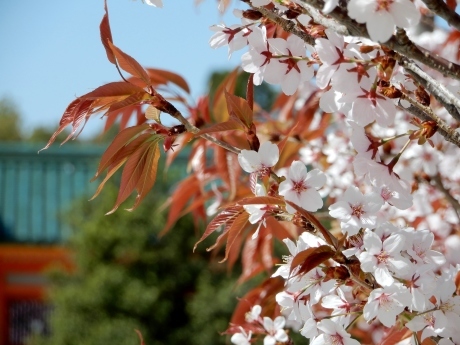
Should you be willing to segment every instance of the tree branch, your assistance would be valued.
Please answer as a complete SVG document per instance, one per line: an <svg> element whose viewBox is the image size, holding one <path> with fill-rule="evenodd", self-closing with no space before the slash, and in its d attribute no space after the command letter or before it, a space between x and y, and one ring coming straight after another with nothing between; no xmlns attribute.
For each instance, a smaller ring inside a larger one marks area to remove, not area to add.
<svg viewBox="0 0 460 345"><path fill-rule="evenodd" d="M436 70L444 75L460 80L460 65L455 64L423 50L417 46L408 38L403 29L401 29L386 42L381 45L397 52L407 57L418 61ZM365 25L358 23L349 17L347 11L339 7L337 7L328 15L347 28L347 32L345 33L337 31L337 33L368 38L370 38ZM310 5L320 11L324 6L324 0L300 0L299 3ZM333 30L337 30L332 26L327 26Z"/></svg>
<svg viewBox="0 0 460 345"><path fill-rule="evenodd" d="M437 132L443 136L446 140L454 144L460 148L460 133L459 133L450 127L431 110L431 108L424 106L411 98L407 96L403 95L402 99L408 101L411 105L408 109L400 105L401 109L410 113L420 119L424 121L435 121L438 127Z"/></svg>
<svg viewBox="0 0 460 345"><path fill-rule="evenodd" d="M458 109L460 109L460 100L456 97L450 91L437 81L426 73L421 70L415 63L400 55L397 58L398 63L403 67L404 67L409 74L435 97L457 121L460 121L460 114Z"/></svg>
<svg viewBox="0 0 460 345"><path fill-rule="evenodd" d="M436 188L442 193L443 193L448 202L449 202L456 212L457 216L460 222L460 204L458 200L453 197L450 193L448 189L447 190L442 182L442 179L439 173L439 171L435 176L431 177L431 179L434 183Z"/></svg>
<svg viewBox="0 0 460 345"><path fill-rule="evenodd" d="M281 17L274 12L263 7L256 7L251 5L252 8L258 11L264 15L264 16L283 28L284 31L289 32L294 34L300 38L305 42L311 45L315 45L315 38L309 35L305 32L296 28L296 24L293 21L285 19Z"/></svg>
<svg viewBox="0 0 460 345"><path fill-rule="evenodd" d="M444 1L434 0L422 0L429 9L435 14L446 20L448 24L460 31L460 15L454 11L450 9Z"/></svg>

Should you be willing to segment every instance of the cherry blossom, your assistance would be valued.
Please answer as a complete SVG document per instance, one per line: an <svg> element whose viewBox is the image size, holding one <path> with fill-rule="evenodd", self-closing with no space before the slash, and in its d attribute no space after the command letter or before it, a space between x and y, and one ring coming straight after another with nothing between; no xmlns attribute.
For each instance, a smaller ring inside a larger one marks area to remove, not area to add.
<svg viewBox="0 0 460 345"><path fill-rule="evenodd" d="M252 332L250 330L247 334L246 331L241 327L240 326L241 332L235 333L232 336L230 340L233 344L238 345L250 345L251 343L250 341L252 336Z"/></svg>
<svg viewBox="0 0 460 345"><path fill-rule="evenodd" d="M277 145L270 142L265 142L260 146L259 151L247 150L242 150L238 155L238 161L243 170L249 173L254 173L258 174L262 176L269 174L270 168L274 166L278 161L279 157L279 150Z"/></svg>
<svg viewBox="0 0 460 345"><path fill-rule="evenodd" d="M277 70L279 73L271 83L280 84L283 92L287 95L293 95L300 85L305 82L310 80L313 76L313 67L308 65L306 60L306 50L304 41L297 36L291 35L286 40L280 39L276 39L270 40L270 43L274 48L279 56L279 63L281 68ZM314 49L309 46L310 50ZM269 82L269 79L265 79Z"/></svg>
<svg viewBox="0 0 460 345"><path fill-rule="evenodd" d="M218 48L223 46L228 45L229 59L233 52L241 49L247 46L248 42L247 37L251 31L245 27L235 24L228 27L222 24L210 26L210 29L216 33L210 38L209 44L213 48Z"/></svg>
<svg viewBox="0 0 460 345"><path fill-rule="evenodd" d="M278 53L272 45L277 40L284 41L280 38L274 39L267 39L266 34L266 27L259 28L255 27L248 37L251 49L241 56L242 63L241 65L244 71L254 74L254 85L260 85L264 79L268 82L273 84L277 84L284 70L284 68L277 57Z"/></svg>
<svg viewBox="0 0 460 345"><path fill-rule="evenodd" d="M278 316L273 320L268 317L263 317L263 325L265 329L268 333L264 339L264 345L274 345L278 342L286 342L290 339L284 329L285 323L285 318L282 316Z"/></svg>
<svg viewBox="0 0 460 345"><path fill-rule="evenodd" d="M308 172L306 167L301 161L295 161L291 164L286 181L280 182L279 189L279 194L284 196L286 200L290 201L303 208L308 211L314 212L321 208L324 205L321 197L317 190L323 186L326 182L326 177L318 168ZM295 209L289 205L286 206L288 212L295 213Z"/></svg>
<svg viewBox="0 0 460 345"><path fill-rule="evenodd" d="M386 42L391 36L396 26L406 28L414 26L419 22L420 17L420 13L416 8L413 3L408 0L396 0L392 1L380 0L351 0L348 4L348 15L359 23L365 23L371 39L377 42Z"/></svg>
<svg viewBox="0 0 460 345"><path fill-rule="evenodd" d="M405 307L410 305L411 299L410 294L407 289L400 284L396 283L382 288L374 289L370 294L367 302L363 310L363 315L366 320L370 321L376 317L381 323L387 327L392 327L396 322L396 317L403 311Z"/></svg>
<svg viewBox="0 0 460 345"><path fill-rule="evenodd" d="M329 214L333 217L341 220L341 224L342 232L348 233L348 236L356 235L360 228L374 228L376 225L376 212L381 208L382 204L381 199L374 193L365 196L360 192L358 188L354 186L350 186L339 200L329 207Z"/></svg>
<svg viewBox="0 0 460 345"><path fill-rule="evenodd" d="M361 269L365 272L369 272L373 273L377 282L383 286L388 286L394 283L394 279L390 271L395 272L402 272L410 266L409 261L401 256L401 251L404 246L404 242L405 238L400 234L393 234L383 241L377 234L370 230L366 229L363 240L365 250L358 256L361 263Z"/></svg>
<svg viewBox="0 0 460 345"><path fill-rule="evenodd" d="M317 328L324 332L318 336L311 341L309 345L326 345L330 344L345 345L359 345L360 343L356 340L351 338L350 334L346 332L344 328L340 324L328 319L322 319L318 324Z"/></svg>

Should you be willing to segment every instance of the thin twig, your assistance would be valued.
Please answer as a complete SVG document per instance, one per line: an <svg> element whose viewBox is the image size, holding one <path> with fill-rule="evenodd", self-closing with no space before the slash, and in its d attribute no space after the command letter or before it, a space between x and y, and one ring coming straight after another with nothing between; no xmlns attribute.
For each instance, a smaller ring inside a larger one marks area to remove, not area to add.
<svg viewBox="0 0 460 345"><path fill-rule="evenodd" d="M170 115L176 119L182 124L186 127L187 131L194 134L198 133L201 130L192 124L183 116L181 112L176 109L176 111L174 112L166 112ZM199 136L227 150L236 154L240 154L240 149L237 148L212 136L206 133Z"/></svg>

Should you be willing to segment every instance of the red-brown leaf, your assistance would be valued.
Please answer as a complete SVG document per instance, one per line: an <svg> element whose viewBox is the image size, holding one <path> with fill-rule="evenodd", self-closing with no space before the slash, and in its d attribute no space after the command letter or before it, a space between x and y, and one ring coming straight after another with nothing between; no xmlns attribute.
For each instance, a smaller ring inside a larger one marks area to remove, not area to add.
<svg viewBox="0 0 460 345"><path fill-rule="evenodd" d="M252 197L244 198L238 201L238 205L284 205L285 203L284 199L276 197L266 196L255 196L257 197Z"/></svg>
<svg viewBox="0 0 460 345"><path fill-rule="evenodd" d="M326 245L322 245L318 247L312 247L300 252L293 258L291 263L290 274L299 266L301 267L296 273L296 275L302 275L307 273L311 270L315 268L322 263L334 256L335 252L330 246Z"/></svg>
<svg viewBox="0 0 460 345"><path fill-rule="evenodd" d="M204 134L222 132L232 130L241 130L243 129L241 124L231 119L230 120L225 122L219 123L212 125L209 127L201 129L198 133L194 134L197 136Z"/></svg>
<svg viewBox="0 0 460 345"><path fill-rule="evenodd" d="M91 99L93 100L106 97L115 97L124 96L126 97L136 93L147 93L143 89L137 86L124 82L113 82L103 85L88 93L78 98L85 99Z"/></svg>
<svg viewBox="0 0 460 345"><path fill-rule="evenodd" d="M157 140L152 142L146 142L141 145L135 152L130 155L126 162L122 173L120 186L119 191L116 202L114 206L107 214L110 214L116 211L119 206L130 196L138 184L144 171L146 167L148 153L151 145L158 145Z"/></svg>
<svg viewBox="0 0 460 345"><path fill-rule="evenodd" d="M160 157L160 151L157 140L156 142L152 142L149 147L145 157L145 165L142 172L138 182L136 186L137 196L134 205L127 211L131 211L135 209L145 197L152 188L155 182L157 173L158 165L158 161Z"/></svg>
<svg viewBox="0 0 460 345"><path fill-rule="evenodd" d="M198 244L204 240L210 235L222 226L229 228L228 224L230 224L242 213L243 209L242 207L237 205L238 206L232 206L220 212L208 225L205 231L200 239L196 243L193 250L195 250ZM224 232L228 232L225 229Z"/></svg>
<svg viewBox="0 0 460 345"><path fill-rule="evenodd" d="M125 53L117 47L111 42L109 41L109 45L113 52L120 67L125 71L138 78L144 82L146 86L151 84L149 76L147 72L134 58L129 55Z"/></svg>
<svg viewBox="0 0 460 345"><path fill-rule="evenodd" d="M120 151L123 148L133 141L138 135L149 128L148 124L143 124L139 126L130 127L123 130L119 133L117 135L102 156L96 173L93 180L99 176L99 174L112 164L113 164L114 158Z"/></svg>
<svg viewBox="0 0 460 345"><path fill-rule="evenodd" d="M234 95L230 93L225 90L225 96L227 104L228 114L234 114L248 129L251 127L253 120L253 112L251 107L245 99Z"/></svg>
<svg viewBox="0 0 460 345"><path fill-rule="evenodd" d="M244 229L247 223L248 223L249 215L247 212L243 212L236 217L232 223L231 227L228 230L228 236L226 248L225 255L224 259L219 262L223 262L227 260L231 247L233 246L237 238L241 233Z"/></svg>
<svg viewBox="0 0 460 345"><path fill-rule="evenodd" d="M100 33L102 44L103 44L106 51L107 57L110 62L114 64L116 64L115 56L114 55L112 51L108 42L113 42L112 37L109 20L108 13L107 4L106 0L104 2L104 6L105 14L100 24Z"/></svg>
<svg viewBox="0 0 460 345"><path fill-rule="evenodd" d="M147 72L149 75L151 82L155 84L166 84L168 81L176 85L188 93L190 93L190 90L188 84L185 79L181 76L173 72L165 70L160 69L148 68Z"/></svg>
<svg viewBox="0 0 460 345"><path fill-rule="evenodd" d="M176 189L171 196L167 202L168 205L170 205L167 222L160 235L164 235L180 217L185 206L196 192L199 191L199 183L195 175L191 175L178 184Z"/></svg>

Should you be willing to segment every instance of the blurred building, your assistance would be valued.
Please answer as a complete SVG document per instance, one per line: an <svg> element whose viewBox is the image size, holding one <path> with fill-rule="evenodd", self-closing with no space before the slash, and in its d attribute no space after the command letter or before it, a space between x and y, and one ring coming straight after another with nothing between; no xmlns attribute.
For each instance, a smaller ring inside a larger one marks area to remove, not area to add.
<svg viewBox="0 0 460 345"><path fill-rule="evenodd" d="M89 183L95 171L104 148L99 146L81 144L77 145L68 144L60 147L56 145L38 154L40 146L25 143L0 144L0 345L22 345L28 335L34 332L43 333L49 332L46 323L47 315L52 308L44 302L46 282L45 270L49 269L50 265L57 265L71 270L72 264L70 254L61 244L69 237L70 231L63 221L63 217L69 210L76 198L85 196L89 198L95 190L97 183Z"/></svg>

